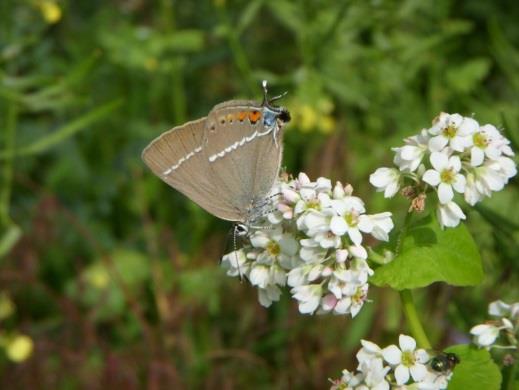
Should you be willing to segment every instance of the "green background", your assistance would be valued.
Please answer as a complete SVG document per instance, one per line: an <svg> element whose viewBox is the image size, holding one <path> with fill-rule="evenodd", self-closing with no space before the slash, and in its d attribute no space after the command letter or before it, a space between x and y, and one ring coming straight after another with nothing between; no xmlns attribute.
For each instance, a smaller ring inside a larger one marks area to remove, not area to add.
<svg viewBox="0 0 519 390"><path fill-rule="evenodd" d="M259 306L254 288L226 276L219 266L230 224L214 218L152 175L141 162L140 152L151 139L175 125L203 116L217 103L234 98L261 98L260 81L267 78L273 94L289 91L284 101L294 119L286 131L284 165L289 173L305 172L314 179L321 175L352 184L372 213L393 210L397 227L408 205L400 199L386 200L369 185L368 177L377 167L391 164L391 148L428 125L440 111L457 112L503 128L517 150L519 135L519 7L508 1L317 1L256 0L242 1L48 0L2 0L0 6L0 289L14 301L14 313L0 321L2 335L21 333L31 337L35 347L30 359L16 365L0 353L0 388L62 389L103 388L208 388L323 388L345 368L354 368L360 337L384 345L396 342L398 333L405 330L397 293L389 289L371 288L368 302L357 318L300 315L287 294L269 309ZM468 341L468 329L485 319L487 304L493 300L518 301L519 182L514 178L505 190L484 201L476 210L465 207L469 229L482 253L485 280L477 288L454 288L438 283L417 293L423 321L436 348Z"/></svg>

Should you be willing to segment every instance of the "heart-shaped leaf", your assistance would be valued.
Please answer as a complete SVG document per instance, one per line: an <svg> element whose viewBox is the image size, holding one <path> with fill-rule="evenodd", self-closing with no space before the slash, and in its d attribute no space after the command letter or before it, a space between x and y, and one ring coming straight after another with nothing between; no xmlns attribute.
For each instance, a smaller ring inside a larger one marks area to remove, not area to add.
<svg viewBox="0 0 519 390"><path fill-rule="evenodd" d="M427 286L435 282L442 281L455 286L469 286L479 284L484 276L479 251L471 235L465 225L461 223L455 228L447 228L442 230L435 218L428 216L411 225L402 239L399 252L393 261L376 269L374 275L369 281L378 286L389 286L397 290L418 288Z"/></svg>

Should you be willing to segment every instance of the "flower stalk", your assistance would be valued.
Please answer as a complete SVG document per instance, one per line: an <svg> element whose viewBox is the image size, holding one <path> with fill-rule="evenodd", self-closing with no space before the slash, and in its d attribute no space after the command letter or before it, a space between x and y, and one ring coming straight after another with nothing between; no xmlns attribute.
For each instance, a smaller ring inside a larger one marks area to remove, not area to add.
<svg viewBox="0 0 519 390"><path fill-rule="evenodd" d="M410 332L417 341L418 345L422 348L426 349L430 349L432 348L425 331L419 318L414 301L411 290L406 289L399 292L402 305L407 324Z"/></svg>

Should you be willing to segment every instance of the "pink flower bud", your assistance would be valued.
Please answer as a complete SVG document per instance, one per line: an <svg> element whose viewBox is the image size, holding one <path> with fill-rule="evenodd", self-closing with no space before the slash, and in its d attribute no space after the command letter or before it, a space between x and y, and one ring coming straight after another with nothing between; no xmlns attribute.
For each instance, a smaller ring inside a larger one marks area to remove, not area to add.
<svg viewBox="0 0 519 390"><path fill-rule="evenodd" d="M300 199L300 197L298 193L290 189L284 189L282 192L282 193L284 197L288 202L295 203Z"/></svg>
<svg viewBox="0 0 519 390"><path fill-rule="evenodd" d="M339 249L341 250L337 250L335 256L336 254L336 261L339 263L343 263L347 260L348 256L348 250L344 249Z"/></svg>

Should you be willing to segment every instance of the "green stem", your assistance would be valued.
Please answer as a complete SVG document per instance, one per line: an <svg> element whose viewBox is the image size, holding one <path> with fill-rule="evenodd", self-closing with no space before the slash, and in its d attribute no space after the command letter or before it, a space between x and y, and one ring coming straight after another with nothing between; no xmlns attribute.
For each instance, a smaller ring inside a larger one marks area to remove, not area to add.
<svg viewBox="0 0 519 390"><path fill-rule="evenodd" d="M399 292L402 303L404 313L406 317L406 321L411 335L415 338L417 342L419 347L426 349L431 349L431 344L427 337L426 333L423 327L419 318L413 298L411 290L406 289Z"/></svg>
<svg viewBox="0 0 519 390"><path fill-rule="evenodd" d="M18 114L18 105L14 102L10 102L7 107L4 140L4 147L8 154L12 156L4 161L3 172L3 182L0 188L0 226L6 226L12 222L9 215L12 181L13 171L13 163L15 143L15 138Z"/></svg>
<svg viewBox="0 0 519 390"><path fill-rule="evenodd" d="M222 23L223 23L226 29L226 35L229 47L233 57L235 64L239 71L244 82L244 86L248 89L247 93L252 93L257 90L257 86L254 81L252 71L245 52L239 38L239 36L231 22L225 6L222 6L220 11Z"/></svg>
<svg viewBox="0 0 519 390"><path fill-rule="evenodd" d="M428 338L418 315L411 290L406 289L399 292L406 321L410 332L417 342L419 347L427 349L431 349L431 344ZM402 248L403 239L407 233L409 226L412 214L408 212L406 215L404 223L399 236L396 251L397 256Z"/></svg>
<svg viewBox="0 0 519 390"><path fill-rule="evenodd" d="M516 390L516 382L515 378L518 370L518 362L517 360L510 366L505 368L504 372L503 373L503 384L502 389L505 390Z"/></svg>
<svg viewBox="0 0 519 390"><path fill-rule="evenodd" d="M186 121L187 104L184 83L184 58L179 54L173 59L173 69L171 73L171 86L172 106L175 123L182 123ZM176 16L172 0L162 0L161 3L160 13L161 21L161 30L167 34L171 34L175 32L176 28Z"/></svg>

